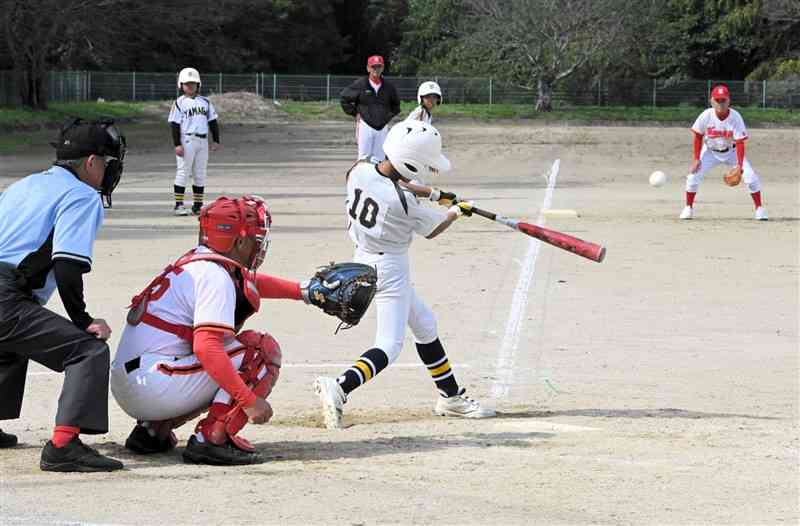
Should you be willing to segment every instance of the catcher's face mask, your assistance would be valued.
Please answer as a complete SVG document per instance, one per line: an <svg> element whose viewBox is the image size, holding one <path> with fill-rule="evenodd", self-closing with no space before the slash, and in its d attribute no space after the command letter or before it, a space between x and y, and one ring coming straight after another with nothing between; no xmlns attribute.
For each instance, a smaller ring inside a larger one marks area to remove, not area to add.
<svg viewBox="0 0 800 526"><path fill-rule="evenodd" d="M255 225L244 225L245 233L254 239L257 247L253 252L250 262L247 266L252 270L258 269L265 260L270 241L270 236L271 218L265 202L260 196L244 196L239 202L241 217L247 217L245 206L250 207L255 213L257 217Z"/></svg>

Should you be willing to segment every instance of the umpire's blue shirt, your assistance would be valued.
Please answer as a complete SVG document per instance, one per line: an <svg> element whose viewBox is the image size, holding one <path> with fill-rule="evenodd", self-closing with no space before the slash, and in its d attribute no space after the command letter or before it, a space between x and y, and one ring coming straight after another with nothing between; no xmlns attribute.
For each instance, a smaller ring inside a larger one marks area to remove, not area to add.
<svg viewBox="0 0 800 526"><path fill-rule="evenodd" d="M97 190L78 179L77 175L65 168L54 166L46 171L30 175L9 186L0 196L0 262L15 266L23 275L34 296L40 304L46 304L56 287L53 269L53 261L64 259L79 263L87 271L91 268L93 244L103 220L104 210Z"/></svg>

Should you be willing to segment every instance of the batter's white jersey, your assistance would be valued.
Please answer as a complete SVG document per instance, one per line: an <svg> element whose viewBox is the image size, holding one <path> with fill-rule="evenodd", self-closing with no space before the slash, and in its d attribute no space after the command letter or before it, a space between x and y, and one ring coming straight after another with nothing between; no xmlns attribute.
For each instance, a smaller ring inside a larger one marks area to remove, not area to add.
<svg viewBox="0 0 800 526"><path fill-rule="evenodd" d="M211 261L196 261L187 264L166 276L169 281L169 287L161 294L157 289L147 308L147 313L173 324L194 327L219 327L231 330L230 336L226 336L225 344L232 342L235 322L236 287L230 274L219 264ZM125 363L146 353L154 353L165 356L182 357L193 354L190 344L176 335L143 323L134 326L126 323L114 361L117 366ZM209 248L200 245L196 250L197 254L213 253Z"/></svg>
<svg viewBox="0 0 800 526"><path fill-rule="evenodd" d="M407 120L421 121L427 124L432 124L432 114L425 109L424 107L420 105L410 112L406 119Z"/></svg>
<svg viewBox="0 0 800 526"><path fill-rule="evenodd" d="M169 123L175 123L181 125L181 135L193 134L208 135L209 130L208 122L218 119L217 114L213 105L207 98L200 96L190 97L183 95L176 99L172 106L168 119Z"/></svg>
<svg viewBox="0 0 800 526"><path fill-rule="evenodd" d="M445 220L446 214L433 208L421 204L411 192L404 191L408 210L404 209L396 188L393 182L379 173L375 164L364 162L360 162L350 171L347 183L347 193L346 208L349 220L348 233L358 248L367 252L378 253L401 254L406 253L415 233L422 236L428 236Z"/></svg>
<svg viewBox="0 0 800 526"><path fill-rule="evenodd" d="M729 115L723 120L719 119L714 108L708 108L698 116L691 129L695 132L704 136L703 139L707 148L716 152L725 152L731 148L736 140L746 140L748 137L744 122L740 114L735 109L729 109Z"/></svg>

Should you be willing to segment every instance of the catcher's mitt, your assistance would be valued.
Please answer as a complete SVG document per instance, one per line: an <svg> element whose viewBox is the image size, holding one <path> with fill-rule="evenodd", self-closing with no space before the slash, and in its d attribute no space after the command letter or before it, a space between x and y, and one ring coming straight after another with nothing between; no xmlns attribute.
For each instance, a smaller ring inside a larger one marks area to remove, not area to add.
<svg viewBox="0 0 800 526"><path fill-rule="evenodd" d="M342 263L336 264L332 262L327 266L321 267L310 280L301 284L301 289L304 301L320 308L327 314L338 317L341 321L337 331L342 327L347 328L357 325L369 306L375 294L377 286L377 274L376 269L368 265L357 263Z"/></svg>
<svg viewBox="0 0 800 526"><path fill-rule="evenodd" d="M731 169L725 174L724 179L725 184L731 187L737 186L741 182L742 178L742 169L738 166Z"/></svg>

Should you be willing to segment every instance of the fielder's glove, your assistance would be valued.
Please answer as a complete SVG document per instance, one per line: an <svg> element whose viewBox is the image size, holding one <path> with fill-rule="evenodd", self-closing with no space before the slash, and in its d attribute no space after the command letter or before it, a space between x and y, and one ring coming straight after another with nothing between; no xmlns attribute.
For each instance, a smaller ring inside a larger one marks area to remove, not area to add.
<svg viewBox="0 0 800 526"><path fill-rule="evenodd" d="M741 182L742 178L742 169L737 166L728 171L724 176L724 180L725 184L731 187L737 186Z"/></svg>
<svg viewBox="0 0 800 526"><path fill-rule="evenodd" d="M436 202L443 206L449 207L459 200L458 199L455 193L453 193L434 188L433 189L429 197L429 201Z"/></svg>
<svg viewBox="0 0 800 526"><path fill-rule="evenodd" d="M344 326L345 329L357 325L369 306L375 294L377 286L377 274L376 269L368 265L357 263L342 263L336 264L332 262L327 266L321 267L310 280L301 283L301 290L304 301L308 304L312 304L320 308L327 314L338 317L341 321L337 331Z"/></svg>

